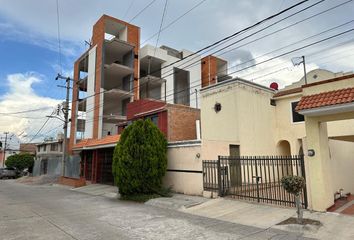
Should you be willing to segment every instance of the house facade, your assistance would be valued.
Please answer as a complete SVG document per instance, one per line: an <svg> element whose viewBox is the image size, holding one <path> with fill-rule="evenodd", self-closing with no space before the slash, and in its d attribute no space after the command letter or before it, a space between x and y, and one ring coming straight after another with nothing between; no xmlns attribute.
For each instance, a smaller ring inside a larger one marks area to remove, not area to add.
<svg viewBox="0 0 354 240"><path fill-rule="evenodd" d="M217 159L219 155L229 156L235 154L239 156L262 156L267 155L282 156L305 154L305 164L307 177L309 208L322 211L331 206L334 200L333 195L341 189L347 192L354 192L354 185L350 173L354 167L354 162L352 158L354 154L354 145L353 141L354 131L354 120L349 118L338 121L329 121L327 125L328 135L327 139L330 158L326 166L326 176L322 176L316 187L310 185L311 179L318 178L315 171L319 171L318 167L311 166L311 158L307 158L308 143L307 139L308 135L305 117L296 110L296 106L305 95L309 95L308 89L313 89L312 94L318 92L326 92L337 88L336 84L344 88L352 86L353 74L349 73L345 74L341 73L337 74L324 70L314 70L307 74L308 84L304 85L304 78L280 91L269 88L241 79L232 79L206 87L201 90L202 149L202 155L204 159ZM322 204L320 199L312 200L316 193L316 189L320 183L331 187L326 193L326 203Z"/></svg>
<svg viewBox="0 0 354 240"><path fill-rule="evenodd" d="M35 161L33 169L33 176L46 175L56 175L58 176L62 174L62 169L63 147L63 141L62 134L58 134L57 139L46 139L45 141L36 144L36 150Z"/></svg>

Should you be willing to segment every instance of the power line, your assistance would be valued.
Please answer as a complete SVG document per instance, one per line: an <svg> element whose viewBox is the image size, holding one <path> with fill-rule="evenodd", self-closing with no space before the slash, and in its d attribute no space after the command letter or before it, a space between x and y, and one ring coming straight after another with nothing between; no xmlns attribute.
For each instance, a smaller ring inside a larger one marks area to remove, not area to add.
<svg viewBox="0 0 354 240"><path fill-rule="evenodd" d="M19 114L23 113L34 112L43 110L48 109L53 107L43 107L41 108L33 109L21 111L15 112L0 112L0 114L5 114L3 115L10 114L8 115L15 114Z"/></svg>
<svg viewBox="0 0 354 240"><path fill-rule="evenodd" d="M320 15L327 12L353 1L354 0L349 0L347 1L330 8L318 13L304 19L296 22L280 29L273 32L265 35L249 42L239 46L232 49L227 50L224 52L218 55L219 56L223 55L224 54L235 50L241 47L257 41L274 34L287 29L312 18ZM255 35L256 34L265 30L272 26L273 26L289 18L316 5L324 1L319 1L301 10L281 19L275 22L270 25L263 28L230 44L226 46L211 53L209 54L211 55L215 54L221 51L242 41ZM192 67L199 63L199 59L195 61L186 66L184 66L184 70L185 69L189 67ZM181 66L187 63L196 58L193 58L188 61L180 65ZM174 73L169 74L163 77L166 77L170 76ZM169 72L173 70L170 70L166 72ZM213 47L212 49L216 48L217 47Z"/></svg>
<svg viewBox="0 0 354 240"><path fill-rule="evenodd" d="M133 5L135 1L136 0L132 0L125 13L122 18L123 19L124 19Z"/></svg>
<svg viewBox="0 0 354 240"><path fill-rule="evenodd" d="M181 61L194 55L198 54L198 53L207 49L221 44L222 42L227 41L232 38L247 31L260 25L284 13L291 10L296 7L309 1L310 0L304 0L302 1L297 3L279 12L261 20L256 23L234 33L220 40L201 49L196 52L191 54L165 66L158 69L157 71L159 71L163 69ZM297 12L298 13L308 9L322 2L327 1L325 0L321 0ZM85 99L96 96L97 95L106 92L110 90L104 90L99 92L98 92L86 97L85 98ZM132 93L135 89L134 87L129 93ZM77 101L79 100L74 100L70 103Z"/></svg>
<svg viewBox="0 0 354 240"><path fill-rule="evenodd" d="M294 45L297 43L307 40L317 35L321 35L323 33L333 29L336 28L340 27L346 24L348 23L346 23L322 32L311 36L299 41L289 45L285 47L288 47ZM343 32L338 35L339 34L321 40L310 44L310 46L323 42L338 36L349 32L350 31L346 31L344 32ZM87 113L93 111L98 108L103 106L103 103L99 105L94 107L88 111L85 112ZM235 66L228 67L227 70L229 70L236 67L237 66L243 65L245 63L242 63ZM252 65L250 67L244 68L238 71L242 71L254 66L258 65L256 64ZM284 47L271 51L272 53L280 50L286 48ZM264 56L270 53L267 53L257 57L256 59ZM201 81L201 79L196 79L196 80L192 82L190 83ZM171 94L166 95L166 97L169 97L175 93L173 93ZM293 52L299 50L299 49L295 50L292 50ZM307 45L303 47L305 48L309 46ZM347 22L350 23L351 21ZM266 62L269 61L268 59ZM222 72L221 70L220 72ZM231 72L230 74L232 74Z"/></svg>
<svg viewBox="0 0 354 240"><path fill-rule="evenodd" d="M157 47L159 40L163 23L167 9L167 6L168 0L165 0L164 9L163 7L163 12L160 24L157 38L154 52L154 56L155 56Z"/></svg>
<svg viewBox="0 0 354 240"><path fill-rule="evenodd" d="M287 68L283 68L270 73L265 74L258 77L251 79L253 80L261 78L266 76L271 75L278 72L288 69L289 71L289 67L285 67ZM182 90L178 92L177 93L177 94L185 91L190 90L195 87L197 87L202 84L199 83L193 86L191 86ZM141 105L140 106L144 105L153 104L150 102L146 102L148 103L144 103ZM91 119L89 120L84 120L88 122L93 122L94 120L95 119ZM191 96L196 93L193 92L191 92L190 91L189 96ZM178 98L182 97L187 97L185 96L181 96L176 98L180 99ZM103 118L103 116L99 116L99 119ZM170 94L169 97L173 95L175 94ZM243 77L240 78L243 79Z"/></svg>
<svg viewBox="0 0 354 240"><path fill-rule="evenodd" d="M233 74L238 72L243 71L250 68L270 61L284 56L297 51L304 49L309 47L326 41L334 38L345 34L350 32L354 31L354 28L337 34L326 38L312 43L306 45L292 50L285 53L280 54L274 57L272 57L268 59L244 68L240 70L235 71L228 74Z"/></svg>
<svg viewBox="0 0 354 240"><path fill-rule="evenodd" d="M153 0L148 4L141 10L132 18L129 20L129 24L130 23L135 19L148 8L157 0Z"/></svg>
<svg viewBox="0 0 354 240"><path fill-rule="evenodd" d="M320 53L323 54L327 50L332 49L337 47L342 46L346 44L351 41L346 41L341 43L330 47L323 48L317 51L313 52L309 53L311 54L306 54L307 59L309 56L311 60L312 59L311 56L314 56ZM267 70L272 69L275 67L283 65L288 65L288 62L282 62L284 63L279 63L269 67L265 69L261 69L255 72L254 72L241 76L241 78L246 78L249 76L254 74L255 73L261 72ZM291 67L288 67L283 68L284 71L287 68L287 69L294 68L292 64ZM331 56L325 57L327 58L333 56L334 54L329 55ZM324 57L320 58L318 59L324 59L322 58ZM255 78L251 79L254 80L255 80ZM353 41L353 40L354 39L350 40Z"/></svg>
<svg viewBox="0 0 354 240"><path fill-rule="evenodd" d="M175 19L173 20L160 30L160 32L162 32L177 22L189 13L198 7L206 1L207 0L202 0L184 13ZM139 45L141 46L145 43L152 39L153 38L160 33L158 32L155 33L149 37L142 43Z"/></svg>
<svg viewBox="0 0 354 240"><path fill-rule="evenodd" d="M215 42L192 53L172 63L168 64L163 67L160 68L159 71L166 68L171 66L186 59L196 55L208 49L219 45L228 40L233 38L262 24L294 8L309 1L310 0L304 0L302 1L297 3L279 12L261 20L254 24L236 32ZM321 0L302 10L301 11L307 10L307 9L312 7L325 1L327 0Z"/></svg>
<svg viewBox="0 0 354 240"><path fill-rule="evenodd" d="M278 55L276 56L252 65L230 73L228 74L232 74L246 70L252 67L257 66L284 56L297 51L301 50L320 43L324 42L337 37L348 33L354 31L354 29L350 29L348 30L331 36L312 43L306 45L289 51ZM184 89L179 92L170 94L165 97L175 96L174 95L187 90L189 90L192 88L197 87L202 84L200 83L199 84ZM94 110L99 107L102 107L103 105L104 104L96 106L94 108L89 111L86 111L86 114L87 113ZM200 80L202 79L198 79L195 81L192 82L200 82Z"/></svg>
<svg viewBox="0 0 354 240"><path fill-rule="evenodd" d="M62 63L61 54L62 56L61 51L61 42L60 29L60 25L59 8L59 0L56 0L56 4L57 20L57 27L58 43L58 59L59 57L58 62L59 60L60 73L62 73Z"/></svg>
<svg viewBox="0 0 354 240"><path fill-rule="evenodd" d="M310 36L300 40L295 41L292 43L274 50L268 52L251 59L249 59L249 60L233 66L229 69L234 68L240 66L253 61L262 57L272 54L276 52L284 49L293 45L295 45L299 43L321 35L325 33L329 32L333 30L344 26L349 24L350 23L354 22L354 20L352 20L334 27L321 32ZM232 51L234 50L233 48Z"/></svg>
<svg viewBox="0 0 354 240"><path fill-rule="evenodd" d="M26 143L31 143L37 136L47 123L48 122L50 118L47 118L47 119L36 133L31 139L31 140Z"/></svg>

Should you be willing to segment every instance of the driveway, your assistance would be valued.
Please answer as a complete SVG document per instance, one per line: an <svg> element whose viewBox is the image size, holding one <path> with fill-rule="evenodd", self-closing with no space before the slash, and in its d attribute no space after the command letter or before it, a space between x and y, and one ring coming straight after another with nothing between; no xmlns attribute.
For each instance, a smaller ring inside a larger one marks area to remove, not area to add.
<svg viewBox="0 0 354 240"><path fill-rule="evenodd" d="M0 239L52 239L132 239L306 239L296 234L274 229L265 229L237 224L176 211L137 203L122 201L101 196L95 196L73 191L65 187L42 185L25 185L9 180L0 182Z"/></svg>

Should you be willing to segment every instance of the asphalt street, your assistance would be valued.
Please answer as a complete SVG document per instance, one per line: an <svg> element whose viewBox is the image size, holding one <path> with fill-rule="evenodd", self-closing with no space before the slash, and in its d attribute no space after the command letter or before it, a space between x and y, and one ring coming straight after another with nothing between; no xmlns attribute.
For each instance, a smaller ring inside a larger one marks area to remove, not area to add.
<svg viewBox="0 0 354 240"><path fill-rule="evenodd" d="M0 180L0 240L25 239L44 239L48 240L63 239L106 239L196 239L304 239L301 235L273 229L264 229L212 219L148 205L99 196L93 196L71 190L65 187L44 185L24 185L11 180Z"/></svg>

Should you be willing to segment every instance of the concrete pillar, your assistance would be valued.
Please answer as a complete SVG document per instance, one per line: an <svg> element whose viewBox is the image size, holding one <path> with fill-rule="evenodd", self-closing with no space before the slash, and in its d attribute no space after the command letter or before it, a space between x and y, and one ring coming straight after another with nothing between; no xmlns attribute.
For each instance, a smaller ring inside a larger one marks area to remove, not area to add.
<svg viewBox="0 0 354 240"><path fill-rule="evenodd" d="M308 194L309 193L311 200L310 204L313 210L318 211L324 211L334 203L333 195L332 178L330 168L330 158L328 142L327 126L327 122L320 122L317 118L305 117L307 148L309 150L315 150L315 155L311 157L307 156L307 152L305 152L305 160L308 167L308 171L306 174L306 178L311 180L309 182L310 185Z"/></svg>

